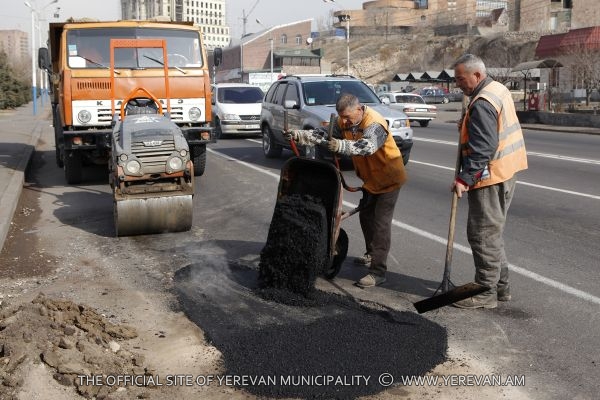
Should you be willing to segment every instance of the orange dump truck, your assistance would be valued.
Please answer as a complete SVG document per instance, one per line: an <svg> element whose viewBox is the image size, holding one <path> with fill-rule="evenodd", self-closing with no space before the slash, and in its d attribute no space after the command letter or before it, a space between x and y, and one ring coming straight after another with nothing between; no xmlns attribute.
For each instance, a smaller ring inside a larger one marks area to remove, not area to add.
<svg viewBox="0 0 600 400"><path fill-rule="evenodd" d="M180 127L188 143L195 175L203 175L206 164L206 145L215 141L210 124L211 113L209 68L200 30L191 23L179 22L139 21L130 20L109 22L78 21L63 23L51 23L49 33L50 49L40 49L39 64L49 72L52 85L52 103L57 165L64 169L67 182L73 184L82 182L83 165L108 164L110 153L113 113L120 113L121 103L133 89L140 87L154 94L169 114L171 120ZM167 48L169 94L166 89L163 53L161 49L145 48L118 48L111 54L110 39L165 39ZM111 71L111 56L114 67Z"/></svg>

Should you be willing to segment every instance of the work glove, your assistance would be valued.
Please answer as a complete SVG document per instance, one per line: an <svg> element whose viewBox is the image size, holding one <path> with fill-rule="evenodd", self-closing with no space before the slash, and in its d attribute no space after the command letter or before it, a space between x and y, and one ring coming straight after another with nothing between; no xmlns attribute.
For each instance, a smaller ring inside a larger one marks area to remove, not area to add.
<svg viewBox="0 0 600 400"><path fill-rule="evenodd" d="M342 145L342 141L338 139L332 138L327 141L327 145L328 149L332 152L337 153L341 150Z"/></svg>
<svg viewBox="0 0 600 400"><path fill-rule="evenodd" d="M284 133L283 134L286 141L290 141L292 140L296 142L300 141L299 140L299 133L296 131L284 131Z"/></svg>

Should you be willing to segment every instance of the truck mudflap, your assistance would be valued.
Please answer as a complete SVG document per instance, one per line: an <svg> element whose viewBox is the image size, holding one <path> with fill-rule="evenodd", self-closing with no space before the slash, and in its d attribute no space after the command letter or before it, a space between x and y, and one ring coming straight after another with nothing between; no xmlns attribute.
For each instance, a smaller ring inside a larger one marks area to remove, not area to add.
<svg viewBox="0 0 600 400"><path fill-rule="evenodd" d="M190 148L194 146L200 145L204 145L208 143L216 143L216 139L213 127L181 127L182 132Z"/></svg>
<svg viewBox="0 0 600 400"><path fill-rule="evenodd" d="M166 196L144 197L131 197L115 198L114 203L114 217L116 236L125 236L187 231L191 229L192 224L193 206L192 194L176 195L171 194Z"/></svg>

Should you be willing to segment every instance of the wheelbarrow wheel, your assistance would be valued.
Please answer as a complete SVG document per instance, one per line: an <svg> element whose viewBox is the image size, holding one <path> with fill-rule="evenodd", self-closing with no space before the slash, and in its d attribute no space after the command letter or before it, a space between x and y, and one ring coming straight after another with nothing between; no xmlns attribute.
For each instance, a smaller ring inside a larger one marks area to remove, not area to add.
<svg viewBox="0 0 600 400"><path fill-rule="evenodd" d="M341 227L337 240L335 244L335 254L332 261L330 266L325 270L324 275L325 279L332 279L338 274L345 259L347 255L349 242L348 237L345 231Z"/></svg>

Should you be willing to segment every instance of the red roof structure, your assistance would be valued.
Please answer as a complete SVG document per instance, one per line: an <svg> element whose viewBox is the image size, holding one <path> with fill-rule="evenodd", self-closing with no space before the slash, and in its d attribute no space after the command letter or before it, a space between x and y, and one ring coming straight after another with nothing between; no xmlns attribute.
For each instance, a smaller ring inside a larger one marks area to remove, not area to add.
<svg viewBox="0 0 600 400"><path fill-rule="evenodd" d="M566 33L552 35L548 35L540 37L535 53L536 58L541 59L551 57L555 57L559 55L567 53L576 46L584 46L588 49L600 50L600 26L572 30Z"/></svg>

